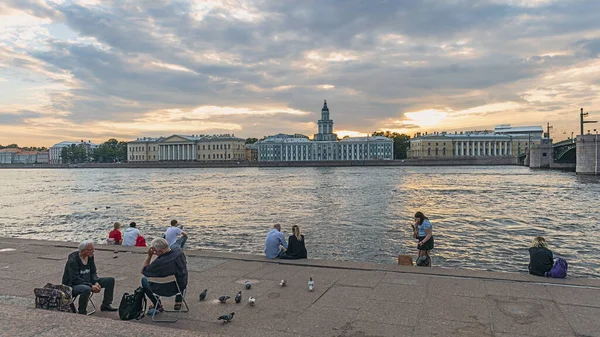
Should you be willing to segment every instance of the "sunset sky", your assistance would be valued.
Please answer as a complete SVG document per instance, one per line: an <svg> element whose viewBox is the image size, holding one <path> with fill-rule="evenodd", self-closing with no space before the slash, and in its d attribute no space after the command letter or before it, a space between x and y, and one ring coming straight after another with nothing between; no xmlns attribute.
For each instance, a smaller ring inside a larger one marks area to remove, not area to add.
<svg viewBox="0 0 600 337"><path fill-rule="evenodd" d="M362 134L378 130L390 130L412 134L419 131L489 129L499 124L554 126L552 138L563 139L578 131L579 108L590 112L590 120L600 118L600 0L579 1L527 0L325 1L204 1L4 0L0 2L0 144L17 143L22 146L49 146L64 140L91 140L98 143L109 138L128 140L144 136L167 136L173 134L232 133L240 137L258 137L278 133L316 134L323 99L327 99L335 131L341 136ZM600 129L598 124L585 127Z"/></svg>

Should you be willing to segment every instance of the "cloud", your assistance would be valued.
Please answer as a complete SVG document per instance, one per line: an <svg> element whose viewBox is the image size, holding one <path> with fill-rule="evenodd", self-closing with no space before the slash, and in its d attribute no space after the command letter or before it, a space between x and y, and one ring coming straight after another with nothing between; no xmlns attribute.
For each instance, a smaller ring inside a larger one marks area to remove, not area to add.
<svg viewBox="0 0 600 337"><path fill-rule="evenodd" d="M24 136L47 121L44 139L66 137L88 131L100 140L109 134L132 138L180 129L205 133L234 130L240 135L260 137L279 132L314 133L323 98L328 100L337 131L364 133L390 128L412 131L457 128L492 128L495 121L542 124L548 120L577 128L569 112L584 102L591 105L598 103L595 93L600 79L596 63L600 50L598 41L600 2L589 0L570 2L539 0L388 1L377 4L356 0L343 2L314 0L291 2L259 1L149 1L145 2L9 0L0 5L0 79L0 88L18 92L35 92L43 101L22 103L12 96L0 94L0 110L13 109L6 119ZM43 116L17 117L20 110L39 111ZM80 126L76 134L71 125Z"/></svg>

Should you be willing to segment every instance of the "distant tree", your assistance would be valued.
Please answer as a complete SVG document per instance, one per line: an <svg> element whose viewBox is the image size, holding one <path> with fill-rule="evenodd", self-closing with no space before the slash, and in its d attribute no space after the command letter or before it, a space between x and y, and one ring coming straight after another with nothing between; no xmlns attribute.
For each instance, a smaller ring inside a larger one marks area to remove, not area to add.
<svg viewBox="0 0 600 337"><path fill-rule="evenodd" d="M61 153L62 162L66 164L74 164L86 162L88 159L88 152L86 148L80 145L76 144L72 144L62 148Z"/></svg>
<svg viewBox="0 0 600 337"><path fill-rule="evenodd" d="M112 138L99 145L93 152L93 161L105 163L126 161L127 157L127 143L123 141L119 141L113 138Z"/></svg>
<svg viewBox="0 0 600 337"><path fill-rule="evenodd" d="M5 149L5 148L7 149L12 148L17 149L20 147L16 144L11 144L4 146L0 145L0 149Z"/></svg>
<svg viewBox="0 0 600 337"><path fill-rule="evenodd" d="M392 138L394 142L394 159L403 159L407 158L407 153L409 145L410 136L405 134L401 134L396 132L392 132L388 131L377 131L372 133L373 136L383 136L388 138Z"/></svg>
<svg viewBox="0 0 600 337"><path fill-rule="evenodd" d="M245 144L253 144L257 142L259 140L256 138L247 138L245 142ZM263 138L264 140L264 137Z"/></svg>

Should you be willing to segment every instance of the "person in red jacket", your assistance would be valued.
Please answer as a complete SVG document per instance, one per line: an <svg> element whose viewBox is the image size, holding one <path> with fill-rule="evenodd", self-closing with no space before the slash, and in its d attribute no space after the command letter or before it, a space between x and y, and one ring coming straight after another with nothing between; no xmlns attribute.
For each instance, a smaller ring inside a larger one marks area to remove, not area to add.
<svg viewBox="0 0 600 337"><path fill-rule="evenodd" d="M109 244L120 245L122 244L122 235L120 231L121 224L119 222L115 222L113 226L115 228L109 233L108 238L108 242Z"/></svg>

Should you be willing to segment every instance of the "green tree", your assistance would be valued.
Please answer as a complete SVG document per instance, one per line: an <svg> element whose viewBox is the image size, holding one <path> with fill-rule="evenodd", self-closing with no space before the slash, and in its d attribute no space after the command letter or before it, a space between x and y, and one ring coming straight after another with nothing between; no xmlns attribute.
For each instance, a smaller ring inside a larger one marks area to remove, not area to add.
<svg viewBox="0 0 600 337"><path fill-rule="evenodd" d="M126 161L127 157L127 143L123 141L119 141L116 139L112 138L101 144L94 150L93 155L93 161L105 163L118 162Z"/></svg>
<svg viewBox="0 0 600 337"><path fill-rule="evenodd" d="M377 131L372 133L373 136L382 136L393 139L394 143L394 159L403 159L407 158L407 153L409 146L410 135L402 134L396 132L392 132L388 131Z"/></svg>
<svg viewBox="0 0 600 337"><path fill-rule="evenodd" d="M253 144L257 142L259 140L256 138L247 138L245 142L245 144Z"/></svg>
<svg viewBox="0 0 600 337"><path fill-rule="evenodd" d="M77 144L72 144L72 145L62 148L61 152L62 164L74 164L86 162L88 158L88 152L86 148Z"/></svg>

